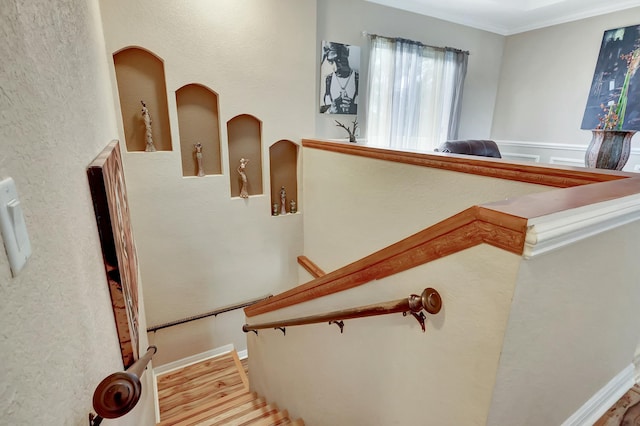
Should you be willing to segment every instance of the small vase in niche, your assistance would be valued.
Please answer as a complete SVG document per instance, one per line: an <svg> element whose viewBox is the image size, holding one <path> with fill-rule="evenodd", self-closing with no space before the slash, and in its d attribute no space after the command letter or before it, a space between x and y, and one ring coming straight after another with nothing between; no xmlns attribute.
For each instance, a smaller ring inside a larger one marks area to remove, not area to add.
<svg viewBox="0 0 640 426"><path fill-rule="evenodd" d="M279 205L276 203L275 202L272 206L272 215L274 216L278 216L279 214Z"/></svg>
<svg viewBox="0 0 640 426"><path fill-rule="evenodd" d="M145 139L146 143L145 152L155 152L156 149L153 143L152 130L151 126L152 122L150 113L144 101L141 100L142 107L142 111L141 111L144 122L145 128Z"/></svg>
<svg viewBox="0 0 640 426"><path fill-rule="evenodd" d="M290 208L289 213L294 214L297 212L297 208L296 201L294 200L290 200Z"/></svg>
<svg viewBox="0 0 640 426"><path fill-rule="evenodd" d="M248 198L249 194L247 189L248 185L248 181L245 170L247 164L248 164L249 160L244 158L240 158L240 164L237 169L238 172L241 178L241 183L240 198Z"/></svg>
<svg viewBox="0 0 640 426"><path fill-rule="evenodd" d="M200 143L196 143L195 145L194 143L195 152L197 163L197 177L201 177L205 176L203 165L202 144Z"/></svg>
<svg viewBox="0 0 640 426"><path fill-rule="evenodd" d="M283 215L287 214L286 207L286 192L284 186L282 186L280 192L280 205L281 207L280 214Z"/></svg>

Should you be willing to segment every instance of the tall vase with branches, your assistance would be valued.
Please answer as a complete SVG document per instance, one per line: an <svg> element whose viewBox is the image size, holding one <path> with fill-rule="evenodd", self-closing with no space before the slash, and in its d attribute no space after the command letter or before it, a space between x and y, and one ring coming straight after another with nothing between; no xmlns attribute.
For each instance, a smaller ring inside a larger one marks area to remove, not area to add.
<svg viewBox="0 0 640 426"><path fill-rule="evenodd" d="M598 117L599 123L596 129L592 129L592 139L585 153L585 165L589 167L622 170L628 160L630 154L631 140L636 131L625 129L625 121L629 98L629 91L631 80L640 66L640 45L636 44L635 48L627 54L623 54L619 57L626 62L627 67L622 86L616 100L610 101L608 105L600 104L604 114Z"/></svg>

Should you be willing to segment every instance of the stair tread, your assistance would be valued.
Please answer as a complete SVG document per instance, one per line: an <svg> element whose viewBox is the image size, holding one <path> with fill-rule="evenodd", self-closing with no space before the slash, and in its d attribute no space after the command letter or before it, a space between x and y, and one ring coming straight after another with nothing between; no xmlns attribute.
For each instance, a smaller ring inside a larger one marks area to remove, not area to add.
<svg viewBox="0 0 640 426"><path fill-rule="evenodd" d="M289 421L288 414L288 410L278 411L267 417L256 419L247 424L247 426L277 426L285 424L286 421Z"/></svg>
<svg viewBox="0 0 640 426"><path fill-rule="evenodd" d="M158 426L274 426L292 425L305 426L301 419L291 422L287 409L281 412L275 404L268 404L265 399L250 391L245 360L243 365L235 351L211 358L156 376L159 408L161 421Z"/></svg>
<svg viewBox="0 0 640 426"><path fill-rule="evenodd" d="M268 405L255 409L248 413L236 419L234 419L233 424L240 426L248 426L254 421L258 419L264 418L271 415L277 413L278 409L277 405L273 404Z"/></svg>
<svg viewBox="0 0 640 426"><path fill-rule="evenodd" d="M202 403L192 408L177 412L170 416L162 417L159 425L164 426L193 424L193 421L211 416L213 414L227 410L241 404L257 399L257 394L244 390L230 395L226 398L222 398Z"/></svg>
<svg viewBox="0 0 640 426"><path fill-rule="evenodd" d="M230 424L235 419L267 405L265 400L261 398L256 399L256 400L236 406L225 411L206 418L194 424L201 426L210 426L224 424Z"/></svg>

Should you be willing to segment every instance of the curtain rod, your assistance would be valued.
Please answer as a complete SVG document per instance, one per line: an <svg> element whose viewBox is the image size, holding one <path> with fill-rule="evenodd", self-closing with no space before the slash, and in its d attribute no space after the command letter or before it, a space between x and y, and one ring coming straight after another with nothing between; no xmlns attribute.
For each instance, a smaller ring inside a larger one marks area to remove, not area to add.
<svg viewBox="0 0 640 426"><path fill-rule="evenodd" d="M413 43L415 43L422 46L440 50L447 50L452 51L458 53L463 53L469 55L471 52L459 49L446 46L444 47L425 44L421 42L408 39L401 37L393 37L382 35L370 33L365 30L361 33L363 37L367 37L371 38L374 37L378 37L385 38L391 40L404 40Z"/></svg>

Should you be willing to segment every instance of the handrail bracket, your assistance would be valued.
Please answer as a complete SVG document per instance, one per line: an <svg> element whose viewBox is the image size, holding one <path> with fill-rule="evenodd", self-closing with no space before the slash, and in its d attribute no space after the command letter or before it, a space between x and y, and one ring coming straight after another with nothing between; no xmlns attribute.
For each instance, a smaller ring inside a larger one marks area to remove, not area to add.
<svg viewBox="0 0 640 426"><path fill-rule="evenodd" d="M344 325L344 321L340 320L332 320L334 321L329 321L328 325L335 324L340 328L340 333L343 334Z"/></svg>
<svg viewBox="0 0 640 426"><path fill-rule="evenodd" d="M418 321L421 326L423 333L426 332L426 324L425 326L426 315L421 311L417 313L412 311L410 312L403 312L403 316L407 316L407 314L410 314Z"/></svg>

